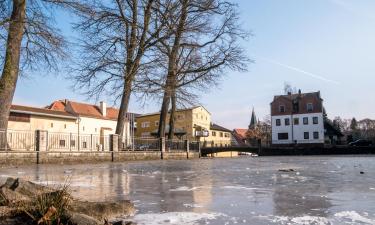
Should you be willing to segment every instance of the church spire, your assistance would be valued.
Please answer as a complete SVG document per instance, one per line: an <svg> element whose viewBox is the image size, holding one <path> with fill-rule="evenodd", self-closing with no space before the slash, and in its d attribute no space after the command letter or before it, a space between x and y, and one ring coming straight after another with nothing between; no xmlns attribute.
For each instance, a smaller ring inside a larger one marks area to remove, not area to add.
<svg viewBox="0 0 375 225"><path fill-rule="evenodd" d="M254 129L256 127L257 123L256 117L254 109L254 108L253 106L252 111L250 125L249 124L249 129Z"/></svg>

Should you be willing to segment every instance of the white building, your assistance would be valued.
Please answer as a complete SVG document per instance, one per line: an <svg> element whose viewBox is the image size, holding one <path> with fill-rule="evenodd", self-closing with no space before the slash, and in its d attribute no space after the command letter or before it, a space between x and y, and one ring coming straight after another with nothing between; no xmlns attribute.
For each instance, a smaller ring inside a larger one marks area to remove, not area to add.
<svg viewBox="0 0 375 225"><path fill-rule="evenodd" d="M310 144L324 144L324 129L323 106L323 101L320 96L320 92L306 93L302 93L300 91L296 94L289 93L286 95L275 96L271 106L272 139L272 144L277 145Z"/></svg>
<svg viewBox="0 0 375 225"><path fill-rule="evenodd" d="M106 103L102 102L98 105L82 103L66 100L59 100L44 108L32 107L26 106L12 105L9 116L7 141L11 149L22 150L31 150L35 147L34 138L36 130L48 131L48 150L72 151L76 150L80 151L91 150L109 150L109 136L115 133L119 110L112 107L107 107ZM128 112L127 119L124 126L123 145L125 147L131 145L134 134L132 127L134 125L134 114Z"/></svg>

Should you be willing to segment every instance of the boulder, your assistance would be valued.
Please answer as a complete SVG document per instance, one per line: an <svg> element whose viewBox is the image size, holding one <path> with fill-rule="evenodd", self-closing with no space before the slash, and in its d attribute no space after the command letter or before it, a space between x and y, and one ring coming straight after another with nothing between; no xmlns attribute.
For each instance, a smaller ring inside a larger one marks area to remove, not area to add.
<svg viewBox="0 0 375 225"><path fill-rule="evenodd" d="M67 212L66 216L67 216L69 223L69 224L76 225L103 225L103 223L102 223L96 219L87 215L79 213L73 212Z"/></svg>
<svg viewBox="0 0 375 225"><path fill-rule="evenodd" d="M135 210L134 205L130 201L126 200L121 201L117 202L91 202L74 200L71 204L70 209L71 211L88 215L102 221L109 218L124 217L129 216L134 214Z"/></svg>

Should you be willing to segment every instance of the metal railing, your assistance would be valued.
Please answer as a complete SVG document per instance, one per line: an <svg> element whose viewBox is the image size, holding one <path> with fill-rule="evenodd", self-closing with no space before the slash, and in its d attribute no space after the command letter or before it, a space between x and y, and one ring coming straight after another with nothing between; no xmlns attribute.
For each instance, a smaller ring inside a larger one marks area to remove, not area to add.
<svg viewBox="0 0 375 225"><path fill-rule="evenodd" d="M58 133L48 132L48 150L51 151L57 150L60 151L109 151L110 147L110 138L108 135L102 136L104 135L86 134L79 134L81 135L70 133Z"/></svg>
<svg viewBox="0 0 375 225"><path fill-rule="evenodd" d="M166 140L165 145L166 143L166 151L185 151L187 150L186 141L182 140Z"/></svg>
<svg viewBox="0 0 375 225"><path fill-rule="evenodd" d="M199 152L200 144L200 142L196 141L192 141L194 142L189 142L189 151Z"/></svg>
<svg viewBox="0 0 375 225"><path fill-rule="evenodd" d="M229 140L227 141L205 141L201 142L201 147L227 147L238 146L237 142Z"/></svg>
<svg viewBox="0 0 375 225"><path fill-rule="evenodd" d="M29 131L22 131L8 130L7 132L3 131L0 131L0 150L5 151L13 150L18 151L34 151L35 149L35 132Z"/></svg>
<svg viewBox="0 0 375 225"><path fill-rule="evenodd" d="M154 138L133 138L133 143L126 146L123 150L128 151L160 151L160 139Z"/></svg>

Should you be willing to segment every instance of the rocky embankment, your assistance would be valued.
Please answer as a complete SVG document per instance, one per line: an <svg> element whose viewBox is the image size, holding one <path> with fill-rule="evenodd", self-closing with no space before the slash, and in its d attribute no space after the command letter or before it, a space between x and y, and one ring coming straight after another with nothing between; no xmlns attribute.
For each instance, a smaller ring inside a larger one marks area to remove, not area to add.
<svg viewBox="0 0 375 225"><path fill-rule="evenodd" d="M17 178L8 178L5 183L0 185L0 225L35 224L41 225L45 224L70 225L132 225L132 222L115 219L120 217L123 218L132 215L135 211L134 206L130 201L112 202L92 202L82 201L72 198L67 185L57 189L54 189L36 184L28 181Z"/></svg>

